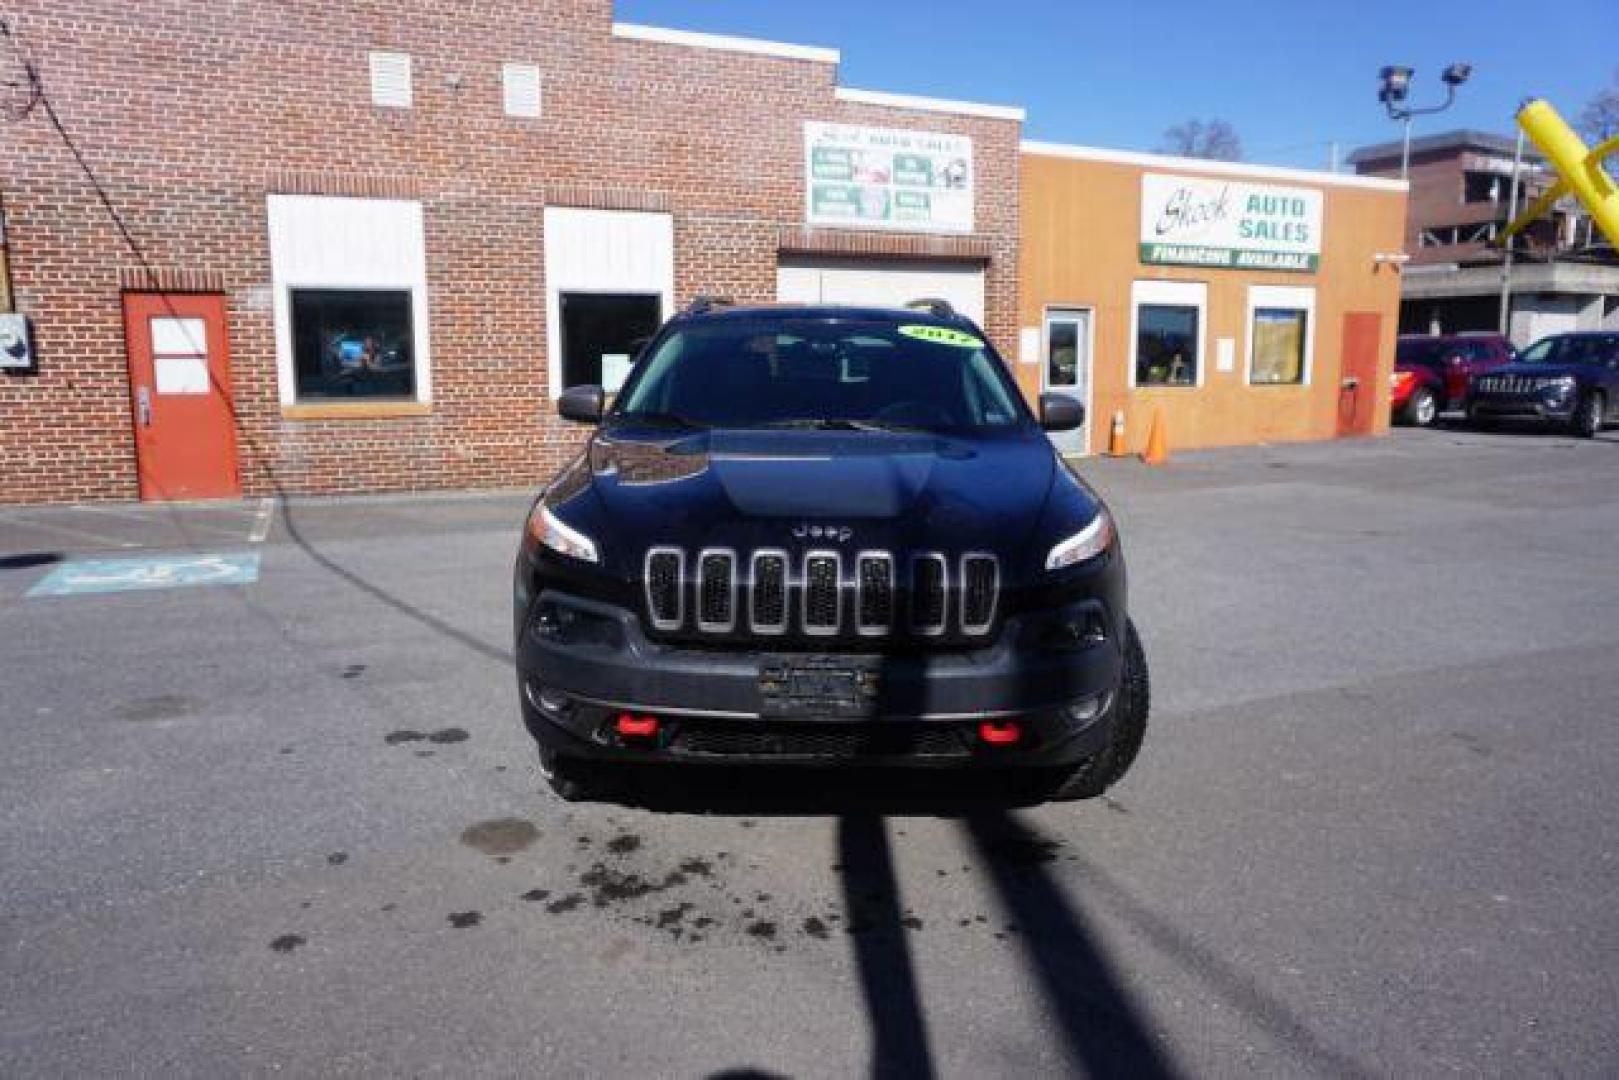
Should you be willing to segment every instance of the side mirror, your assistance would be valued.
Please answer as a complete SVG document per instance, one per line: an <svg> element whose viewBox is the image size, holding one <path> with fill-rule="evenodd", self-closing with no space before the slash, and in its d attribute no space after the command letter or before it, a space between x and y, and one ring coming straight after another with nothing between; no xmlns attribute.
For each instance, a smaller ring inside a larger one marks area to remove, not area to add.
<svg viewBox="0 0 1619 1080"><path fill-rule="evenodd" d="M602 387L598 385L579 385L566 389L558 401L558 412L566 420L578 423L594 425L600 423L604 408L605 395Z"/></svg>
<svg viewBox="0 0 1619 1080"><path fill-rule="evenodd" d="M1073 398L1063 394L1051 393L1042 393L1039 397L1039 414L1041 427L1050 432L1070 431L1082 426L1085 419L1085 410L1083 405Z"/></svg>

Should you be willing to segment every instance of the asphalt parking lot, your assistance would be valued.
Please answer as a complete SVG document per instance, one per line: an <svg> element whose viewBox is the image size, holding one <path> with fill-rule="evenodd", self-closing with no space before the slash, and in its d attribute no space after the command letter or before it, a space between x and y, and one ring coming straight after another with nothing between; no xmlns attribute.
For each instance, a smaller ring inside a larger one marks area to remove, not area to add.
<svg viewBox="0 0 1619 1080"><path fill-rule="evenodd" d="M966 785L873 773L667 780L614 804L565 806L544 790L516 716L509 638L509 566L526 501L519 494L182 508L0 508L0 792L0 1071L10 1075L293 1073L1027 1076L1063 1072L1145 1075L1613 1075L1619 1055L1619 433L1581 444L1558 436L1436 430L1365 442L1181 454L1164 470L1105 460L1081 466L1112 500L1129 547L1133 608L1154 670L1155 712L1142 759L1107 800L1032 808L1002 805ZM186 556L135 572L113 559Z"/></svg>

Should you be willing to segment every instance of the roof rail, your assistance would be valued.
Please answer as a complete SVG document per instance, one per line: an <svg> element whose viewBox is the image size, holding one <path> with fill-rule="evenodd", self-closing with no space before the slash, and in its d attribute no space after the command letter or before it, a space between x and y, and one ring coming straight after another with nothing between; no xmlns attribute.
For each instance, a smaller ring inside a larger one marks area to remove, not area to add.
<svg viewBox="0 0 1619 1080"><path fill-rule="evenodd" d="M924 311L936 317L945 319L954 318L957 314L953 306L949 301L939 298L920 298L905 303L905 308L909 310Z"/></svg>
<svg viewBox="0 0 1619 1080"><path fill-rule="evenodd" d="M702 314L715 308L734 306L734 300L730 297L706 294L700 294L695 296L685 310L688 315Z"/></svg>

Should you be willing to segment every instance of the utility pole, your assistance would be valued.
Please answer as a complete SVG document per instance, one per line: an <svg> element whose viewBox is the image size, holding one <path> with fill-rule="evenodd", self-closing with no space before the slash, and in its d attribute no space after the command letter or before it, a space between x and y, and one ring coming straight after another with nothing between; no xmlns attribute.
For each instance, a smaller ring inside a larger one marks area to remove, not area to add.
<svg viewBox="0 0 1619 1080"><path fill-rule="evenodd" d="M1506 239L1502 270L1502 279L1498 325L1499 332L1504 336L1509 335L1510 321L1512 278L1514 258L1514 238L1509 235ZM1518 214L1518 204L1525 134L1520 127L1517 134L1509 196L1509 222L1516 221Z"/></svg>

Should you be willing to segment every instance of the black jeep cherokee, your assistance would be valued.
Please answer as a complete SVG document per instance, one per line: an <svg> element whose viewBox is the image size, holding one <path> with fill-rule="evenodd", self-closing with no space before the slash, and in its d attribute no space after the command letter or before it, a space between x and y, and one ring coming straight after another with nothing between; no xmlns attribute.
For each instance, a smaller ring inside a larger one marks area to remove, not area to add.
<svg viewBox="0 0 1619 1080"><path fill-rule="evenodd" d="M1037 421L981 330L936 301L908 310L820 306L736 306L703 300L669 322L647 346L609 409L599 386L574 387L560 399L562 416L601 427L533 505L515 568L515 631L521 710L553 789L572 800L595 790L603 762L881 764L1002 768L1058 798L1098 795L1128 769L1143 739L1148 709L1147 663L1126 611L1125 562L1112 519L1099 497L1062 462L1042 430L1077 427L1083 411L1071 398L1044 396Z"/></svg>

